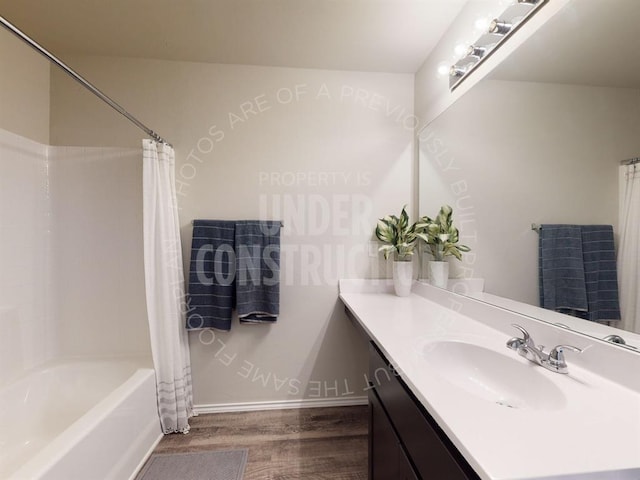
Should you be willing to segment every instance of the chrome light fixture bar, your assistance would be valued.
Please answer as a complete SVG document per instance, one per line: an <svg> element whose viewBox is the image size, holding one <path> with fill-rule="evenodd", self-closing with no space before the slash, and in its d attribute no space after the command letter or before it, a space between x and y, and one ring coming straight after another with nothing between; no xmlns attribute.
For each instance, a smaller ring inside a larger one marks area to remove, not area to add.
<svg viewBox="0 0 640 480"><path fill-rule="evenodd" d="M449 72L449 86L452 91L504 42L540 9L549 0L515 0L502 14L491 22L487 31L476 40L473 44L469 46L464 56L451 65Z"/></svg>

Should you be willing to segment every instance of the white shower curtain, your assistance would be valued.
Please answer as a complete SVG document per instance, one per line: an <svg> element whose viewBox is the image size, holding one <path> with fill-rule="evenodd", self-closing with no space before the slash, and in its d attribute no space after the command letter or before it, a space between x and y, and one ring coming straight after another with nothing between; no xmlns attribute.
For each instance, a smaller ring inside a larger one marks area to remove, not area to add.
<svg viewBox="0 0 640 480"><path fill-rule="evenodd" d="M640 178L640 168L636 169L636 165L630 165L626 167L623 191L623 202L621 216L621 230L620 243L618 251L617 266L618 270L622 321L620 327L626 330L640 333L640 302L637 297L640 292Z"/></svg>
<svg viewBox="0 0 640 480"><path fill-rule="evenodd" d="M146 294L152 353L156 377L158 407L163 433L181 432L186 434L189 430L188 420L193 414L193 405L189 348L185 323L184 280L175 183L175 154L171 146L144 139L143 144L144 247Z"/></svg>

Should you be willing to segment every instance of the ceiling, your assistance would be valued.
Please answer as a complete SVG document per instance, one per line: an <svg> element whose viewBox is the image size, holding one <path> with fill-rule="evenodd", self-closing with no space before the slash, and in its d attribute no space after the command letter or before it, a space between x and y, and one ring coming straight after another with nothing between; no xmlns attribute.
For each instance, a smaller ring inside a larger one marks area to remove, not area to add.
<svg viewBox="0 0 640 480"><path fill-rule="evenodd" d="M80 54L135 57L202 62L402 73L416 72L467 0L52 0L0 0L0 14L53 53L64 58L64 54Z"/></svg>
<svg viewBox="0 0 640 480"><path fill-rule="evenodd" d="M622 88L640 88L640 58L638 54L638 40L640 20L640 0L574 0L548 22L530 39L521 46L508 58L500 64L492 74L492 78L506 80L559 83Z"/></svg>

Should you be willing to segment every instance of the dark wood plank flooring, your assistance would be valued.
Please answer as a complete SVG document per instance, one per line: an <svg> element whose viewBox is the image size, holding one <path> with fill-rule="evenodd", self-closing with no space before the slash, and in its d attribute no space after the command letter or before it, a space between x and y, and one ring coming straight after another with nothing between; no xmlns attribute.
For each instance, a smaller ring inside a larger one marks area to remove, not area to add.
<svg viewBox="0 0 640 480"><path fill-rule="evenodd" d="M190 420L191 430L188 435L176 434L165 436L156 448L155 453L185 452L247 448L249 452L244 480L291 480L296 479L319 480L367 480L368 432L368 406L348 407L314 408L214 414L201 415Z"/></svg>

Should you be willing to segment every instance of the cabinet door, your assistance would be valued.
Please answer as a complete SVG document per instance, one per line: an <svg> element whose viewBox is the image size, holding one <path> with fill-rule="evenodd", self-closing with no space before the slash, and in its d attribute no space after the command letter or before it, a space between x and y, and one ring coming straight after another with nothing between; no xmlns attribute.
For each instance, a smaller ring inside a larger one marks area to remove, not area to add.
<svg viewBox="0 0 640 480"><path fill-rule="evenodd" d="M398 479L401 480L420 480L420 479L414 470L410 462L402 449L399 454L401 455L399 463L399 474Z"/></svg>
<svg viewBox="0 0 640 480"><path fill-rule="evenodd" d="M377 398L376 394L371 390L369 394L370 410L370 450L369 454L370 476L370 480L396 480L405 478L400 476L400 457L402 454L399 443L387 416Z"/></svg>
<svg viewBox="0 0 640 480"><path fill-rule="evenodd" d="M402 448L414 466L419 477L431 480L480 480L477 475L434 420L420 404L377 347L372 343L370 349L370 378L373 383L375 395L393 429L402 444Z"/></svg>

